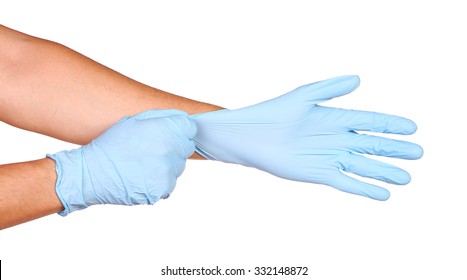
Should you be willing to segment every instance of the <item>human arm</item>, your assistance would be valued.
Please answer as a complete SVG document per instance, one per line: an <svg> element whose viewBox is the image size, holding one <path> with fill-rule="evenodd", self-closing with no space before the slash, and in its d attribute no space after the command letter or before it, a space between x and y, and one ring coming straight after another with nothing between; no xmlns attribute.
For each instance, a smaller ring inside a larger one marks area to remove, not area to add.
<svg viewBox="0 0 467 280"><path fill-rule="evenodd" d="M85 143L121 116L149 108L174 108L197 114L194 117L201 129L197 139L198 152L209 158L255 167L281 177L293 180L326 184L331 185L339 189L383 200L389 197L388 192L371 185L366 185L341 176L340 170L354 172L360 175L398 184L406 184L411 179L407 172L388 166L377 165L381 168L354 171L356 157L344 166L342 159L349 159L350 151L359 152L377 147L378 141L362 147L363 142L355 141L353 148L342 144L344 140L324 139L326 145L320 148L317 144L325 138L306 135L293 135L284 130L278 135L286 141L276 142L277 136L266 138L268 129L258 129L251 125L259 122L280 126L289 121L305 124L314 124L307 110L316 107L315 111L326 112L319 116L318 128L318 134L322 133L339 137L357 139L355 128L345 126L343 116L334 121L338 109L328 110L314 105L338 95L320 99L294 98L299 102L290 102L290 98L274 98L275 102L267 101L263 103L276 104L271 108L260 106L250 106L249 109L229 110L205 114L201 113L222 109L220 107L183 98L143 85L101 65L63 46L9 30L10 35L5 37L16 37L11 44L14 48L7 48L6 65L4 72L10 75L4 75L5 94L1 95L0 108L0 118L16 126L48 135L75 143ZM286 156L297 147L296 143L301 143L307 148L313 147L315 153L320 154L328 151L339 152L339 160L327 161L324 168L309 157L303 160L297 160ZM410 154L409 158L419 158L422 153L421 146L408 145L396 145L394 153L385 153L386 146L379 147L373 154L398 157L408 149ZM401 134L409 134L415 132L415 124L407 120L396 122L394 130L377 132L397 133L400 128L409 125L414 129ZM236 124L234 131L221 131L224 126L232 122ZM244 147L257 147L254 153L245 153ZM353 119L354 115L364 116L366 114L340 114ZM277 165L272 169L264 166L271 162ZM370 112L367 117L385 115ZM380 141L392 147L393 141ZM27 42L24 47L18 47L18 42ZM50 100L43 107L40 100ZM360 160L357 166L368 165ZM362 116L359 121L370 121ZM216 152L228 157L216 156ZM372 127L362 129L372 131ZM294 171L284 173L284 169ZM216 128L208 133L210 127ZM340 177L339 182L332 179Z"/></svg>
<svg viewBox="0 0 467 280"><path fill-rule="evenodd" d="M129 117L124 117L98 137L85 146L69 151L64 151L49 155L47 159L24 163L0 166L0 229L4 228L57 212L63 215L98 204L138 205L143 204L153 204L160 199L167 198L173 190L177 179L184 171L186 159L195 151L192 139L196 133L196 125L190 120L185 112L174 110L151 110Z"/></svg>
<svg viewBox="0 0 467 280"><path fill-rule="evenodd" d="M6 228L51 214L63 211L64 209L55 191L56 174L55 169L55 162L50 159L46 158L44 159L19 163L0 165L0 229Z"/></svg>
<svg viewBox="0 0 467 280"><path fill-rule="evenodd" d="M87 144L124 116L132 115L149 109L178 108L188 112L203 112L220 108L216 106L188 99L155 89L126 77L62 45L49 41L33 37L0 25L0 120L20 128L40 133L82 145ZM56 176L55 162L50 157L42 160L0 166L0 229L64 210L55 190Z"/></svg>
<svg viewBox="0 0 467 280"><path fill-rule="evenodd" d="M80 54L60 44L28 35L0 25L0 120L17 127L81 145L87 144L121 118L151 109L177 109L191 114L217 110L222 107L185 98L146 85L131 79Z"/></svg>

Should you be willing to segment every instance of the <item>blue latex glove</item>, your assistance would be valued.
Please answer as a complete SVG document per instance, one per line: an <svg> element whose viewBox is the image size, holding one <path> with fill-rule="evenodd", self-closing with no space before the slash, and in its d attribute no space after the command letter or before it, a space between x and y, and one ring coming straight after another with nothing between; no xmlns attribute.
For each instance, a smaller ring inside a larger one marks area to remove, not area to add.
<svg viewBox="0 0 467 280"><path fill-rule="evenodd" d="M413 134L416 130L415 123L407 119L395 116L377 113L324 107L317 104L352 92L359 84L359 76L344 76L302 86L282 96L251 106L236 110L224 110L191 116L197 122L198 132L195 139L197 152L208 159L254 167L280 177L292 180L324 184L343 191L380 200L388 200L390 193L385 189L350 177L340 171L350 172L365 177L372 178L394 184L407 184L410 180L410 175L400 168L360 155L368 154L407 159L419 159L423 153L422 147L412 143L356 133L356 131L366 131L401 134Z"/></svg>
<svg viewBox="0 0 467 280"><path fill-rule="evenodd" d="M101 135L89 144L78 149L60 152L53 155L46 155L56 161L57 180L56 191L65 209L60 215L64 216L73 211L83 209L94 204L117 204L124 205L153 204L161 198L167 198L174 189L177 177L181 175L185 167L186 159L193 153L195 148L192 139L196 133L196 124L188 118L186 113L174 110L150 110L131 117L124 117Z"/></svg>

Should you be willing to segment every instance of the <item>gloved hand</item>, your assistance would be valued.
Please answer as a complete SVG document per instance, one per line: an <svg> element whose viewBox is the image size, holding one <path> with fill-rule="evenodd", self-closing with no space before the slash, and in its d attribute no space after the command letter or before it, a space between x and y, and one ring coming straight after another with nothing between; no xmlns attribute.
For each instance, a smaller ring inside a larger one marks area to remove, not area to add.
<svg viewBox="0 0 467 280"><path fill-rule="evenodd" d="M174 189L177 177L181 175L185 167L186 159L193 153L195 148L192 139L196 133L196 124L188 118L186 113L174 110L150 110L131 117L124 117L101 135L89 144L78 149L60 152L53 155L46 155L56 161L57 180L56 191L65 209L58 214L64 216L73 211L83 209L94 204L117 204L124 205L153 204L161 198L167 198Z"/></svg>
<svg viewBox="0 0 467 280"><path fill-rule="evenodd" d="M390 193L385 189L350 177L340 171L350 172L362 176L396 184L407 184L410 180L410 175L400 168L360 155L367 154L407 159L419 159L423 153L422 147L412 143L356 133L356 131L366 131L401 134L413 134L416 130L416 124L405 118L378 113L323 107L316 104L353 92L359 85L359 76L343 76L302 86L282 96L245 108L234 110L223 110L190 116L197 122L198 132L195 139L197 152L208 159L239 164L260 169L282 178L298 181L324 184L343 191L380 200L388 200Z"/></svg>

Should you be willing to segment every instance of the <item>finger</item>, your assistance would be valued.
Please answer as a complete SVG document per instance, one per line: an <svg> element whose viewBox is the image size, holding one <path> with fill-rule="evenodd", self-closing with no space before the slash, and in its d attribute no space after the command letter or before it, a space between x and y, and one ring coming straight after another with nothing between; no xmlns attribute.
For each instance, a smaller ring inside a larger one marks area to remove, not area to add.
<svg viewBox="0 0 467 280"><path fill-rule="evenodd" d="M160 199L164 199L168 198L173 191L176 185L177 178L178 177L173 174L167 174L167 175L160 178L159 179L154 186L148 190L148 200L149 200L148 204L153 204L159 200Z"/></svg>
<svg viewBox="0 0 467 280"><path fill-rule="evenodd" d="M358 87L360 83L360 78L356 75L348 75L344 76L341 76L321 81L305 85L298 88L289 93L299 96L297 97L306 101L313 101L313 104L315 104L329 100L333 98L345 95L353 91Z"/></svg>
<svg viewBox="0 0 467 280"><path fill-rule="evenodd" d="M183 160L183 161L190 157L195 151L195 142L181 134L175 134L174 145L178 145L174 147L175 154L176 154L179 160Z"/></svg>
<svg viewBox="0 0 467 280"><path fill-rule="evenodd" d="M184 161L192 155L195 151L195 144L193 140L185 139L178 139L177 142L177 148L175 151L175 153L178 159L180 160L184 160Z"/></svg>
<svg viewBox="0 0 467 280"><path fill-rule="evenodd" d="M179 147L177 151L177 155L181 158L185 159L191 156L195 151L195 144L193 140L192 140L195 136L197 132L197 127L195 121L183 115L171 117L167 120L167 124L175 137Z"/></svg>
<svg viewBox="0 0 467 280"><path fill-rule="evenodd" d="M183 173L186 167L186 158L181 159L179 158L172 158L172 164L173 162L175 169L176 167L174 174L177 178L181 176Z"/></svg>
<svg viewBox="0 0 467 280"><path fill-rule="evenodd" d="M135 116L138 120L155 120L154 124L158 126L162 124L158 120L164 117L163 122L166 126L173 134L175 136L180 148L178 150L181 157L187 158L191 156L195 150L195 145L192 140L196 135L197 131L197 127L196 122L192 119L188 117L188 114L182 111L174 110L150 110L139 114Z"/></svg>
<svg viewBox="0 0 467 280"><path fill-rule="evenodd" d="M364 111L337 109L335 110L339 110L339 119L349 130L366 131L399 134L406 135L413 134L417 129L416 124L410 120L402 117L380 113Z"/></svg>
<svg viewBox="0 0 467 280"><path fill-rule="evenodd" d="M191 140L192 139L196 136L197 132L197 126L196 122L192 119L184 115L183 116L179 116L173 117L170 119L177 125L178 125L181 131L187 138Z"/></svg>
<svg viewBox="0 0 467 280"><path fill-rule="evenodd" d="M350 177L338 171L337 170L333 176L333 180L329 184L330 186L342 191L354 194L359 195L378 200L383 201L388 199L390 195L389 191L383 188L368 183L362 182L356 179Z"/></svg>
<svg viewBox="0 0 467 280"><path fill-rule="evenodd" d="M188 116L186 112L175 110L148 110L133 117L146 122L151 125L147 129L155 128L162 126L169 130L173 137L174 145L178 145L175 153L181 158L185 159L191 156L195 150L195 145L193 139L197 132L196 122L190 118Z"/></svg>
<svg viewBox="0 0 467 280"><path fill-rule="evenodd" d="M195 121L191 118L185 112L176 110L161 110L159 113L158 110L150 110L135 116L142 120L155 119L162 118L166 118L165 120L172 132L177 135L181 133L187 138L191 140L196 136L197 132L197 125Z"/></svg>
<svg viewBox="0 0 467 280"><path fill-rule="evenodd" d="M398 167L376 160L364 157L359 155L354 154L350 154L346 157L340 161L342 171L353 173L360 176L374 179L393 184L404 185L409 183L411 179L410 174L404 170Z"/></svg>
<svg viewBox="0 0 467 280"><path fill-rule="evenodd" d="M193 140L189 140L189 141L185 143L183 151L184 151L183 157L186 159L193 155L196 149L195 144Z"/></svg>
<svg viewBox="0 0 467 280"><path fill-rule="evenodd" d="M348 146L352 151L360 153L389 157L405 159L420 159L423 155L423 149L417 144L405 141L392 139L376 136L369 135L355 134L352 140L347 143Z"/></svg>

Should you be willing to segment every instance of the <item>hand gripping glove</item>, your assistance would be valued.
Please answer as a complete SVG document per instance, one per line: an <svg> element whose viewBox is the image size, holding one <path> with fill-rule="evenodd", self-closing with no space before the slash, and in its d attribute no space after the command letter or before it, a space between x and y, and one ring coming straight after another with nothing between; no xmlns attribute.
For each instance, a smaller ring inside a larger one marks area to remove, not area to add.
<svg viewBox="0 0 467 280"><path fill-rule="evenodd" d="M61 152L47 156L55 160L57 176L56 191L65 209L58 214L64 216L73 211L83 209L94 204L117 204L124 205L153 204L161 198L167 198L173 190L177 179L183 172L186 160L194 151L195 147L192 138L196 133L196 124L188 118L186 113L174 110L150 110L131 117L125 117L118 122L89 144L78 149Z"/></svg>
<svg viewBox="0 0 467 280"><path fill-rule="evenodd" d="M366 154L406 159L419 159L424 152L421 147L413 143L357 133L357 131L366 131L407 135L416 132L416 124L410 120L395 116L372 112L348 110L321 106L317 104L350 93L359 86L359 76L342 76L302 86L282 96L251 106L235 110L223 110L190 116L197 123L198 133L194 139L197 152L208 159L238 164L259 169L285 179L329 185L339 190L379 200L387 200L390 194L386 189L349 177L342 171L395 184L407 184L410 180L410 175L402 169L361 155Z"/></svg>

